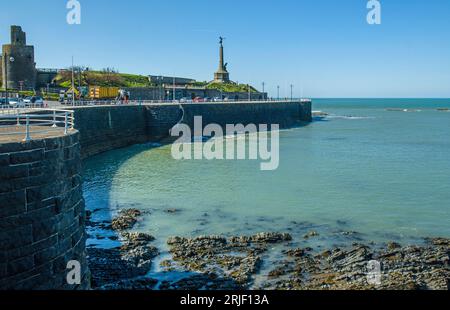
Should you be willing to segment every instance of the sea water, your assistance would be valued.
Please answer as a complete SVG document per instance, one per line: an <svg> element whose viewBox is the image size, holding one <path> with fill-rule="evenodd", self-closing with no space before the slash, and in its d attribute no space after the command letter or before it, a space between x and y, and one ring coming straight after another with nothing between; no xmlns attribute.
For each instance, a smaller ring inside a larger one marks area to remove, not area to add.
<svg viewBox="0 0 450 310"><path fill-rule="evenodd" d="M164 253L167 238L171 236L192 237L202 235L248 235L260 232L289 232L300 245L309 243L322 247L360 241L380 243L393 240L402 243L420 243L424 237L450 237L450 111L450 100L437 99L313 99L313 110L319 110L329 115L318 117L309 125L280 131L280 165L276 171L260 171L258 161L242 160L189 160L179 161L172 158L170 145L143 144L112 151L90 158L84 162L84 193L87 209L93 211L93 221L109 221L120 209L135 208L145 211L135 230L149 233L156 237L156 244ZM113 233L90 228L88 245L111 246L115 243L104 237ZM311 240L305 240L303 236L312 230L320 234Z"/></svg>

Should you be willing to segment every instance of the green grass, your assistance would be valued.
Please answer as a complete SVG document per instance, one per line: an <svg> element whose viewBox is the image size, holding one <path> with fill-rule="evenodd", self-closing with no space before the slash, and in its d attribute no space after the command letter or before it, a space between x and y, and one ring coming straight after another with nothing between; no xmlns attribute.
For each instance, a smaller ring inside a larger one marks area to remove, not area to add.
<svg viewBox="0 0 450 310"><path fill-rule="evenodd" d="M207 85L207 89L214 89L225 92L248 92L250 88L250 93L254 93L258 91L253 87L245 84L227 83L211 83Z"/></svg>
<svg viewBox="0 0 450 310"><path fill-rule="evenodd" d="M147 76L111 72L95 71L88 71L86 72L82 72L81 77L81 82L82 86L87 86L118 87L149 87L154 86L149 80ZM55 80L58 86L66 88L71 88L71 83L72 75L70 71L66 71L59 73ZM75 85L78 86L79 80L79 76L77 72L75 75Z"/></svg>

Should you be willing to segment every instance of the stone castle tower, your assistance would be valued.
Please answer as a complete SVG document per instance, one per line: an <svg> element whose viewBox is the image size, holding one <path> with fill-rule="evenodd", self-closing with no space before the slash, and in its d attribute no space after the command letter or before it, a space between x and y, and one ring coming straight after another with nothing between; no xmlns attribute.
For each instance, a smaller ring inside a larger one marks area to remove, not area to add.
<svg viewBox="0 0 450 310"><path fill-rule="evenodd" d="M8 80L8 89L18 89L23 88L23 90L30 89L34 89L36 85L36 66L34 58L34 46L30 46L26 44L26 33L22 31L21 26L11 26L11 43L3 45L2 49L1 66L3 89L5 85L6 76Z"/></svg>
<svg viewBox="0 0 450 310"><path fill-rule="evenodd" d="M224 61L224 56L223 39L225 38L220 37L220 44L219 67L218 71L214 74L214 81L212 82L221 83L226 83L230 82L229 74L227 70L227 65Z"/></svg>

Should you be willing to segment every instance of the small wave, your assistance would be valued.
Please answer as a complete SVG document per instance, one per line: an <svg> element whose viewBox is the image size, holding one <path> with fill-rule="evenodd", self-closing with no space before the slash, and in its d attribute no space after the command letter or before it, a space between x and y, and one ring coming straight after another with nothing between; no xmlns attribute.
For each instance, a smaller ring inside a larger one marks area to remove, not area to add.
<svg viewBox="0 0 450 310"><path fill-rule="evenodd" d="M393 108L389 108L387 109L386 110L386 111L393 112L422 112L422 110L418 109L409 109Z"/></svg>
<svg viewBox="0 0 450 310"><path fill-rule="evenodd" d="M375 119L375 117L369 116L353 116L335 115L330 115L325 118L334 119L341 119L356 120L373 119Z"/></svg>

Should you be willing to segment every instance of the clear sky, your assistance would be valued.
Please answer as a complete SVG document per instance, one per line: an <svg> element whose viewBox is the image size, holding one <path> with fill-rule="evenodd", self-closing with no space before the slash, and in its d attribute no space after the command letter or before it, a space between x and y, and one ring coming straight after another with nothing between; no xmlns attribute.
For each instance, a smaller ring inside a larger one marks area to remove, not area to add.
<svg viewBox="0 0 450 310"><path fill-rule="evenodd" d="M65 68L70 66L72 54L76 64L98 69L109 67L128 73L192 77L198 80L211 80L218 65L218 36L225 36L225 55L232 80L242 83L250 83L260 88L263 80L270 95L275 96L279 84L282 96L289 96L289 84L294 84L295 96L322 97L450 97L450 0L382 0L382 25L370 25L366 22L367 0L143 0L79 0L82 7L81 25L66 24L66 0L2 0L0 12L0 44L9 43L9 25L20 24L27 33L28 43L35 45L37 67L45 68Z"/></svg>

